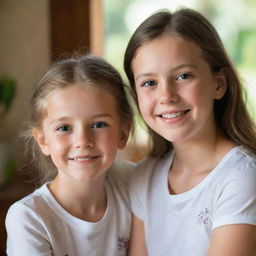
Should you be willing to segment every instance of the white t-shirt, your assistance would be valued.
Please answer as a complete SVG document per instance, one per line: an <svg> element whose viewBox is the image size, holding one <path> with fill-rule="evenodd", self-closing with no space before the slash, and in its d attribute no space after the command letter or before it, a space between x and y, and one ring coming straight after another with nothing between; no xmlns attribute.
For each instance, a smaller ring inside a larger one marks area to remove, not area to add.
<svg viewBox="0 0 256 256"><path fill-rule="evenodd" d="M126 255L128 242L130 234L131 218L128 196L128 184L129 174L133 168L133 164L123 163L116 168L111 168L108 172L105 186L107 194L107 209L104 216L99 222L93 223L82 220L73 216L63 209L50 192L46 184L36 190L31 194L12 205L8 211L6 219L7 239L7 252L8 256L48 256L52 255L57 256L122 256Z"/></svg>
<svg viewBox="0 0 256 256"><path fill-rule="evenodd" d="M144 221L145 231L145 237L149 256L203 256L207 255L212 230L223 225L244 223L256 225L256 159L246 154L242 147L236 147L229 152L215 168L197 186L186 192L175 195L170 195L168 188L168 174L172 161L174 153L169 153L163 159L155 158L149 158L142 161L136 168L131 182L130 191L131 207L134 214L139 218Z"/></svg>

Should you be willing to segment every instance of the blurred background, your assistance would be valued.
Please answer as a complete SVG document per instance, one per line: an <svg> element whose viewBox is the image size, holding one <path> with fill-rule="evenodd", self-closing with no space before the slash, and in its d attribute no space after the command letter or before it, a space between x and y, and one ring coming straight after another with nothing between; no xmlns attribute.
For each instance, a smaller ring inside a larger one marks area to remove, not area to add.
<svg viewBox="0 0 256 256"><path fill-rule="evenodd" d="M33 167L25 165L27 160L24 156L24 144L20 138L20 134L27 120L29 111L29 100L35 85L52 61L69 56L76 51L87 53L88 52L104 57L116 67L127 81L123 71L123 55L130 36L141 22L151 14L160 9L168 9L173 11L180 7L189 7L198 10L211 21L218 31L231 58L235 64L244 83L248 99L248 109L256 122L256 0L250 0L191 0L57 0L0 0L0 151L0 255L4 255L6 234L4 228L4 220L7 208L15 201L32 191L34 187L27 180L22 171L30 172ZM143 156L143 151L134 149L142 147L147 135L141 129L137 129L136 141L131 141L126 151L120 157L127 158L137 161ZM132 146L136 142L136 147Z"/></svg>

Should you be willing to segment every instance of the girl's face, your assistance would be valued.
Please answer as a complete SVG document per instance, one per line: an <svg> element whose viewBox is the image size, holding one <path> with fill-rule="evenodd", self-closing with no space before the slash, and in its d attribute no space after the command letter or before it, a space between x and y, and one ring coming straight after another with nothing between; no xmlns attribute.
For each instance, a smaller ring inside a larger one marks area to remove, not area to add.
<svg viewBox="0 0 256 256"><path fill-rule="evenodd" d="M119 115L116 109L115 99L108 91L97 88L87 87L87 88L77 85L72 85L62 89L57 90L51 93L47 100L46 115L42 123L42 130L34 129L34 135L43 153L51 157L58 170L58 179L62 178L83 181L89 181L101 176L104 177L106 170L110 167L114 160L118 149L122 149L125 146L129 131L129 126L121 124Z"/></svg>
<svg viewBox="0 0 256 256"><path fill-rule="evenodd" d="M200 49L194 44L177 36L165 35L161 37L153 40L139 48L136 53L132 62L132 68L134 73L135 85L140 111L145 121L154 131L175 144L190 140L201 138L207 138L213 134L215 127L213 105L214 99L219 99L223 97L226 89L226 82L224 76L221 71L217 74L212 73L208 64L201 56Z"/></svg>

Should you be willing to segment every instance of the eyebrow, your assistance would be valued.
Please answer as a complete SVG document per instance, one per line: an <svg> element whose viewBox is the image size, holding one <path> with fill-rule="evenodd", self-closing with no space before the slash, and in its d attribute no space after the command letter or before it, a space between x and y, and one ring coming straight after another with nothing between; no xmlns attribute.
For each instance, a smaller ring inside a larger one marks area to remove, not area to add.
<svg viewBox="0 0 256 256"><path fill-rule="evenodd" d="M193 69L197 68L197 66L193 64L183 64L179 65L175 67L170 69L170 71L173 71L171 72L178 70L182 68L188 67L191 68L195 68ZM142 77L146 77L151 76L156 74L152 72L147 72L149 73L142 73L138 75L135 79L135 81L136 81Z"/></svg>
<svg viewBox="0 0 256 256"><path fill-rule="evenodd" d="M51 124L55 123L56 122L64 121L70 118L66 117L60 117L62 118L57 118L52 120L50 123Z"/></svg>
<svg viewBox="0 0 256 256"><path fill-rule="evenodd" d="M111 114L107 113L101 113L94 115L91 117L96 118L105 117L109 118L113 118L113 116Z"/></svg>
<svg viewBox="0 0 256 256"><path fill-rule="evenodd" d="M146 77L154 75L154 73L142 73L138 75L135 79L135 81L136 81L141 78L144 77Z"/></svg>
<svg viewBox="0 0 256 256"><path fill-rule="evenodd" d="M106 118L110 118L113 119L113 116L111 114L105 113L99 113L94 115L93 115L89 118L104 118L102 117ZM65 116L63 117L54 119L49 123L52 124L56 122L62 122L67 121L71 118L69 117L65 117Z"/></svg>

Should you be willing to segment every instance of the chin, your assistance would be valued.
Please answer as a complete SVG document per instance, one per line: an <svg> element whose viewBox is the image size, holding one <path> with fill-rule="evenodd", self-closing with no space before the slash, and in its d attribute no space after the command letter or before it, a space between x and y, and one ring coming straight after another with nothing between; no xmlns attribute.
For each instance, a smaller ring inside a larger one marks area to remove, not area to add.
<svg viewBox="0 0 256 256"><path fill-rule="evenodd" d="M161 135L160 133L160 135L170 142L173 143L177 143L185 141L185 136L179 134L173 135L175 134L169 135Z"/></svg>

